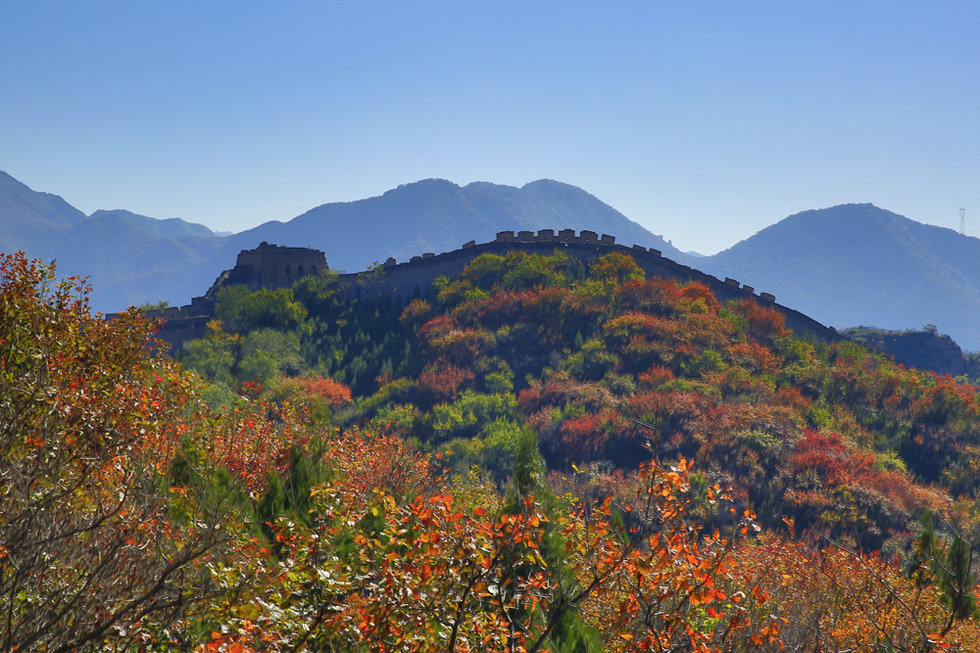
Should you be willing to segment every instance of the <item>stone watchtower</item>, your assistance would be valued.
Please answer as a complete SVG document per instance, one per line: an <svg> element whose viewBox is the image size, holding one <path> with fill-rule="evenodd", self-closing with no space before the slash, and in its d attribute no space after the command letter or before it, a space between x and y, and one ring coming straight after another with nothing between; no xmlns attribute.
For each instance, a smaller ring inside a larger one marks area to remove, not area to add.
<svg viewBox="0 0 980 653"><path fill-rule="evenodd" d="M318 274L329 269L323 251L306 248L271 245L263 241L257 248L250 250L242 250L238 255L235 267L226 273L223 285L243 284L253 291L263 288L270 289L290 287L299 279L305 276Z"/></svg>

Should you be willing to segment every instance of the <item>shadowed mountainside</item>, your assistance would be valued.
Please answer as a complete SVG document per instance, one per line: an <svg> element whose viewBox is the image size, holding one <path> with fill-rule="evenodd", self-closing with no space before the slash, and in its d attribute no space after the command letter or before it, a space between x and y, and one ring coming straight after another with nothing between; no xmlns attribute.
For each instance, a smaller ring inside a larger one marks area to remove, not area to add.
<svg viewBox="0 0 980 653"><path fill-rule="evenodd" d="M964 376L974 385L980 378L980 359L977 354L966 355L957 344L947 335L940 334L932 329L933 325L927 325L924 330L889 331L861 326L847 329L840 332L844 336L875 349L885 352L904 365L932 371L940 375Z"/></svg>

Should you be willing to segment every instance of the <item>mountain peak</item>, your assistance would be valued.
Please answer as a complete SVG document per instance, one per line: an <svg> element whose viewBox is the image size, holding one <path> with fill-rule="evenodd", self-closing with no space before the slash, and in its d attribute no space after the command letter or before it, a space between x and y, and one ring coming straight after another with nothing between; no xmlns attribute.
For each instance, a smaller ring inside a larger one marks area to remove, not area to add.
<svg viewBox="0 0 980 653"><path fill-rule="evenodd" d="M47 227L66 228L85 221L85 215L58 195L34 190L5 172L0 171L0 213L6 222L16 220L31 223L42 223Z"/></svg>
<svg viewBox="0 0 980 653"><path fill-rule="evenodd" d="M362 269L373 261L393 257L401 261L420 254L453 251L467 241L488 242L500 231L572 228L578 231L586 229L613 235L622 243L636 244L661 250L666 256L680 258L684 255L653 234L580 188L548 179L542 179L517 187L478 181L462 186L445 179L429 178L398 186L380 196L352 202L323 204L284 224L276 225L268 223L233 237L230 247L249 248L262 241L314 247L325 252L331 267L349 271Z"/></svg>
<svg viewBox="0 0 980 653"><path fill-rule="evenodd" d="M448 180L441 178L427 178L420 180L400 185L393 189L387 191L380 197L388 197L406 193L442 191L456 191L460 190L460 186Z"/></svg>
<svg viewBox="0 0 980 653"><path fill-rule="evenodd" d="M538 188L560 189L571 190L578 192L587 192L576 186L563 182L548 178L543 178L526 183L521 188L521 190L526 190Z"/></svg>
<svg viewBox="0 0 980 653"><path fill-rule="evenodd" d="M0 171L0 244L0 251L28 251L41 258L50 258L53 254L52 241L59 235L84 222L86 216L57 195L35 191L6 173Z"/></svg>
<svg viewBox="0 0 980 653"><path fill-rule="evenodd" d="M874 215L902 217L885 209L883 209L871 203L844 203L823 208L805 210L791 215L776 223L777 225L781 223L804 217L809 218L876 216Z"/></svg>
<svg viewBox="0 0 980 653"><path fill-rule="evenodd" d="M903 329L929 322L937 324L968 350L980 348L980 329L975 313L980 307L980 241L947 228L923 224L869 203L855 203L804 211L788 217L712 257L698 260L698 266L718 276L729 276L776 294L782 301L820 321L840 327L867 324L886 329Z"/></svg>

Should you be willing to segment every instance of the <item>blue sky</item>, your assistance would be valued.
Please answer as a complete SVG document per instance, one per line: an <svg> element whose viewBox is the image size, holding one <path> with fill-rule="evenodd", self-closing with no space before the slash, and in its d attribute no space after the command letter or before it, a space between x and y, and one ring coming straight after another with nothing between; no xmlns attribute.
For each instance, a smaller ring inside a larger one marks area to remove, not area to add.
<svg viewBox="0 0 980 653"><path fill-rule="evenodd" d="M959 228L959 206L967 209L966 233L980 236L980 34L980 2L831 1L721 2L437 2L207 1L132 2L31 0L0 5L0 168L36 189L56 193L87 213L100 208L124 208L158 218L179 217L235 232L270 219L289 219L323 202L356 200L420 178L441 177L463 184L478 180L514 185L548 177L580 186L679 247L712 254L795 212L847 202L870 202L923 222Z"/></svg>

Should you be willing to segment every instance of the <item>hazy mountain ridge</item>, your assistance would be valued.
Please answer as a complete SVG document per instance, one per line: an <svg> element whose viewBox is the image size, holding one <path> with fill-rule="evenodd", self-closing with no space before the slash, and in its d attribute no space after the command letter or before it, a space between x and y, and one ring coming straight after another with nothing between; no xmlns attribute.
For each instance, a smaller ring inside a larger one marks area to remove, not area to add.
<svg viewBox="0 0 980 653"><path fill-rule="evenodd" d="M200 237L209 238L218 235L203 224L191 223L179 218L158 219L133 213L122 209L115 210L96 210L88 219L89 223L99 221L117 221L139 226L154 236L161 238L173 238Z"/></svg>
<svg viewBox="0 0 980 653"><path fill-rule="evenodd" d="M821 321L839 327L867 324L886 329L907 329L933 323L970 351L980 347L980 239L964 236L950 229L925 225L870 204L846 204L825 209L806 211L791 216L718 254L698 260L699 268L719 276L730 276L775 294L780 303L793 307Z"/></svg>
<svg viewBox="0 0 980 653"><path fill-rule="evenodd" d="M206 226L175 218L161 220L122 210L99 210L88 216L57 195L35 191L7 174L0 172L0 251L11 252L22 250L32 257L56 261L60 276L75 275L88 277L93 288L92 303L96 309L108 312L118 310L128 305L164 299L179 303L200 290L198 266L213 257L223 241Z"/></svg>
<svg viewBox="0 0 980 653"><path fill-rule="evenodd" d="M347 271L360 271L373 261L381 261L390 256L402 260L430 251L436 253L455 250L469 240L488 242L501 230L556 228L589 229L614 234L620 242L655 247L671 257L684 255L665 241L581 189L551 180L538 180L519 188L480 182L461 186L443 179L429 179L399 186L379 196L351 202L323 204L287 222L269 222L231 237L224 250L229 253L254 246L261 241L299 246L308 246L323 250L331 267Z"/></svg>
<svg viewBox="0 0 980 653"><path fill-rule="evenodd" d="M67 230L85 220L85 215L57 195L34 191L6 173L0 171L0 243L5 251L25 250L38 257L48 258L52 244L48 236L51 231L60 230Z"/></svg>
<svg viewBox="0 0 980 653"><path fill-rule="evenodd" d="M556 228L590 229L615 235L622 242L661 249L666 255L681 258L685 255L580 188L549 180L534 181L520 188L477 182L462 186L437 178L403 185L378 196L351 202L324 204L286 222L274 220L234 235L218 235L207 227L176 218L160 220L121 209L96 211L87 217L58 196L34 191L6 174L0 178L0 251L26 250L30 256L57 261L60 273L88 276L93 287L92 303L96 309L111 313L131 304L166 300L177 305L205 292L220 272L232 266L239 252L265 242L324 250L331 268L356 272L390 256L402 261L423 253L453 251L469 240L490 241L501 230Z"/></svg>
<svg viewBox="0 0 980 653"><path fill-rule="evenodd" d="M673 259L723 278L727 276L776 295L778 302L836 327L868 324L887 329L907 329L933 323L968 350L980 350L980 240L945 229L922 224L869 204L849 204L794 214L716 255L700 257L683 253L584 190L546 178L516 187L477 181L463 186L439 178L401 185L376 197L318 206L288 221L271 221L234 235L219 235L204 226L177 219L159 220L124 210L98 211L87 217L55 194L36 192L6 174L0 172L0 251L25 250L31 256L58 262L60 273L88 275L94 288L93 307L109 313L130 304L166 300L178 305L205 291L221 271L232 266L238 253L264 242L323 249L331 268L354 272L392 256L401 261L423 253L453 251L467 241L487 242L500 230L585 229L612 234L621 243L654 247Z"/></svg>

